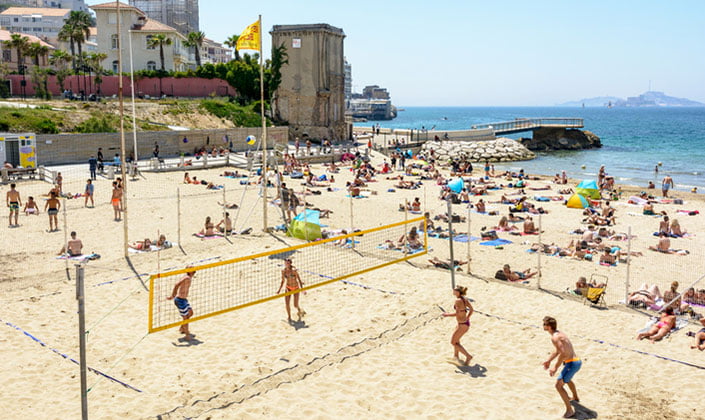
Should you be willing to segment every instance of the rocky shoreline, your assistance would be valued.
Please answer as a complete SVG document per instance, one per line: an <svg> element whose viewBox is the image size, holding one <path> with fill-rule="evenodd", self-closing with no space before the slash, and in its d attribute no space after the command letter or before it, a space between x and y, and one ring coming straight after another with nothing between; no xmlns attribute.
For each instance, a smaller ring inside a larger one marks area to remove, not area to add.
<svg viewBox="0 0 705 420"><path fill-rule="evenodd" d="M554 128L542 128L534 131L532 138L520 138L519 142L530 150L535 151L576 150L598 148L602 147L601 141L599 137L593 133L587 130Z"/></svg>
<svg viewBox="0 0 705 420"><path fill-rule="evenodd" d="M495 162L505 162L527 160L534 159L537 155L515 140L507 138L498 138L494 140L482 141L431 141L427 142L422 146L422 150L428 152L432 150L439 160L447 160L452 157L464 157L473 162L482 162L486 161Z"/></svg>

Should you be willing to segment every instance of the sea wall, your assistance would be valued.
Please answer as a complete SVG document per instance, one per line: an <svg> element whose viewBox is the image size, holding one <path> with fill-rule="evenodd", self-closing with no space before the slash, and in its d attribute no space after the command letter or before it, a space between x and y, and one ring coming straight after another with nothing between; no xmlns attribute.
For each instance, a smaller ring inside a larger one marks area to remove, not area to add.
<svg viewBox="0 0 705 420"><path fill-rule="evenodd" d="M517 161L534 159L536 155L521 144L513 139L505 138L498 138L494 140L484 141L429 141L423 145L422 150L427 151L433 150L440 160L446 160L452 157L465 157L474 162L482 162L486 161L495 162L500 162Z"/></svg>
<svg viewBox="0 0 705 420"><path fill-rule="evenodd" d="M249 146L246 142L246 136L255 135L259 143L261 139L261 127L246 128L176 131L137 132L137 141L138 157L142 159L151 155L155 142L159 145L161 157L178 156L182 153L191 154L197 149L203 146L210 148L214 146L228 148L232 140L233 151L243 151L260 147L258 143ZM48 165L69 164L87 162L90 156L96 154L99 147L103 149L103 153L106 159L111 160L115 154L120 152L120 133L93 133L91 134L43 134L37 135L36 149L37 153L37 161L39 165ZM285 145L288 141L288 127L267 127L268 149L273 148L277 145ZM125 132L126 147L130 153L133 149L133 132Z"/></svg>
<svg viewBox="0 0 705 420"><path fill-rule="evenodd" d="M518 141L530 150L537 151L570 150L576 150L596 148L602 147L600 138L592 132L586 130L555 128L542 128L533 131L533 138L520 138Z"/></svg>

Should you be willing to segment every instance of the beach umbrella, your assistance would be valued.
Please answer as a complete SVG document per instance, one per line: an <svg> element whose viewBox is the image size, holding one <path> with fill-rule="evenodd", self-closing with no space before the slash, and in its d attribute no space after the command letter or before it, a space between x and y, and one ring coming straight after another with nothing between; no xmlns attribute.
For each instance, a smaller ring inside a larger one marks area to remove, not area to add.
<svg viewBox="0 0 705 420"><path fill-rule="evenodd" d="M320 223L320 211L306 209L293 218L288 231L289 236L311 241L312 240L321 239L322 235Z"/></svg>
<svg viewBox="0 0 705 420"><path fill-rule="evenodd" d="M566 203L567 208L574 208L583 209L589 207L589 203L587 199L582 195L576 193L570 197Z"/></svg>
<svg viewBox="0 0 705 420"><path fill-rule="evenodd" d="M459 177L455 179L450 181L447 185L451 191L455 193L461 193L464 187L464 183L463 178Z"/></svg>
<svg viewBox="0 0 705 420"><path fill-rule="evenodd" d="M596 181L592 180L584 180L576 186L576 193L583 196L588 197L595 199L600 199L601 197Z"/></svg>

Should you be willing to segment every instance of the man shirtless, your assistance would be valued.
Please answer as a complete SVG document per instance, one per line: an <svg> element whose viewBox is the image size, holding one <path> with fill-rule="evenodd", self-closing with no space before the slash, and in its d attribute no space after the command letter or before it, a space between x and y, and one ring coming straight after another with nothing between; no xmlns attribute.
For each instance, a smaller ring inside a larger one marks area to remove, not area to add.
<svg viewBox="0 0 705 420"><path fill-rule="evenodd" d="M290 292L303 288L303 283L297 270L292 265L292 259L285 259L285 267L282 271L282 278L281 283L278 289L277 294L281 292L283 286L286 284L286 290ZM294 306L297 310L297 314L300 320L306 313L303 309L299 307L299 292L293 293L294 299ZM285 295L285 301L286 309L289 323L292 323L290 307L290 301L291 295Z"/></svg>
<svg viewBox="0 0 705 420"><path fill-rule="evenodd" d="M674 186L674 182L672 178L668 175L663 178L662 183L662 191L663 197L668 197L668 191Z"/></svg>
<svg viewBox="0 0 705 420"><path fill-rule="evenodd" d="M69 257L78 256L82 255L82 249L83 245L81 240L77 238L77 235L75 231L72 231L70 235L71 239L67 243L61 250L58 255L63 255L65 252Z"/></svg>
<svg viewBox="0 0 705 420"><path fill-rule="evenodd" d="M193 310L187 300L192 280L195 274L195 271L188 271L184 277L175 284L171 296L167 297L167 301L173 299L175 304L178 309L180 314L185 321L193 316ZM189 331L189 324L185 323L179 329L180 333L184 334L184 338L189 342L193 337ZM192 268L192 266L187 266L187 268Z"/></svg>
<svg viewBox="0 0 705 420"><path fill-rule="evenodd" d="M580 370L582 363L575 353L572 344L567 336L563 333L557 330L557 322L553 317L546 316L543 320L543 329L551 335L551 342L555 346L555 350L548 359L543 364L544 369L548 369L552 377L563 363L563 368L557 379L555 386L565 405L566 411L563 416L565 418L570 418L575 415L575 411L569 401L579 401L575 385L572 380L573 376ZM572 397L570 400L564 386L567 383L572 393ZM553 359L557 359L554 367L550 369L550 364Z"/></svg>
<svg viewBox="0 0 705 420"><path fill-rule="evenodd" d="M111 203L113 207L114 211L114 221L121 221L121 206L122 194L123 194L122 190L118 185L117 181L113 181L113 187L111 199Z"/></svg>
<svg viewBox="0 0 705 420"><path fill-rule="evenodd" d="M225 215L224 219L223 219L215 226L218 231L227 235L231 233L232 233L232 221L228 212L226 212Z"/></svg>
<svg viewBox="0 0 705 420"><path fill-rule="evenodd" d="M50 197L45 204L45 210L49 216L50 228L50 232L58 231L58 213L61 207L61 203L57 198L57 194L53 191L50 192Z"/></svg>
<svg viewBox="0 0 705 420"><path fill-rule="evenodd" d="M10 211L9 214L9 227L19 226L18 221L19 208L22 204L20 194L16 189L16 184L10 184L10 189L6 195L6 203ZM13 226L12 219L14 213L14 224Z"/></svg>

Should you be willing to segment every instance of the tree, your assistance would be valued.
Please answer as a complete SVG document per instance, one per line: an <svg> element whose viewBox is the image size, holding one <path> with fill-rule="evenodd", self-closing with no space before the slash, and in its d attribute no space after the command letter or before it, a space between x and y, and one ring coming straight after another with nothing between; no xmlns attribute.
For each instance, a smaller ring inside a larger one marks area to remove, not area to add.
<svg viewBox="0 0 705 420"><path fill-rule="evenodd" d="M201 59L200 50L205 39L205 34L200 31L196 32L192 32L188 33L187 37L187 41L183 42L184 46L191 48L194 48L195 52L196 66L201 68Z"/></svg>
<svg viewBox="0 0 705 420"><path fill-rule="evenodd" d="M69 75L69 71L67 67L68 62L72 61L72 56L63 50L58 49L54 50L49 60L50 64L56 68L56 75L57 81L60 87L61 93L65 90L64 86L65 78Z"/></svg>
<svg viewBox="0 0 705 420"><path fill-rule="evenodd" d="M272 109L277 115L277 119L279 114L277 105L278 99L276 92L282 81L281 69L284 64L288 64L288 54L285 45L282 43L281 45L272 49L272 59L267 61L268 66L265 70L265 81L268 94L267 96L270 100L270 102L273 106Z"/></svg>
<svg viewBox="0 0 705 420"><path fill-rule="evenodd" d="M151 37L148 42L148 46L152 48L159 47L161 66L161 70L165 72L164 46L168 46L172 44L172 39L163 34L158 34Z"/></svg>
<svg viewBox="0 0 705 420"><path fill-rule="evenodd" d="M77 51L79 57L81 56L82 50L82 45L90 35L90 28L92 25L92 18L87 12L81 11L71 11L64 25L58 35L60 41L69 42L72 56L75 56ZM74 72L76 69L76 61L74 60L73 64Z"/></svg>
<svg viewBox="0 0 705 420"><path fill-rule="evenodd" d="M40 66L40 57L44 58L48 55L49 51L49 47L38 42L34 42L27 45L26 53L32 57L33 57L33 61L35 66ZM43 59L44 63L46 64L46 59Z"/></svg>
<svg viewBox="0 0 705 420"><path fill-rule="evenodd" d="M98 96L101 94L102 76L104 72L104 68L102 66L102 62L107 58L107 54L99 52L97 53L91 53L88 58L89 66L95 71L96 75L94 81L97 87Z"/></svg>
<svg viewBox="0 0 705 420"><path fill-rule="evenodd" d="M16 49L17 55L18 70L24 74L23 65L24 67L24 55L27 51L29 46L29 38L20 34L12 33L9 41L4 41L5 46L11 49Z"/></svg>
<svg viewBox="0 0 705 420"><path fill-rule="evenodd" d="M234 58L236 61L240 61L239 50L238 52L237 46L237 42L239 39L239 35L231 35L223 44L233 49L234 53Z"/></svg>

